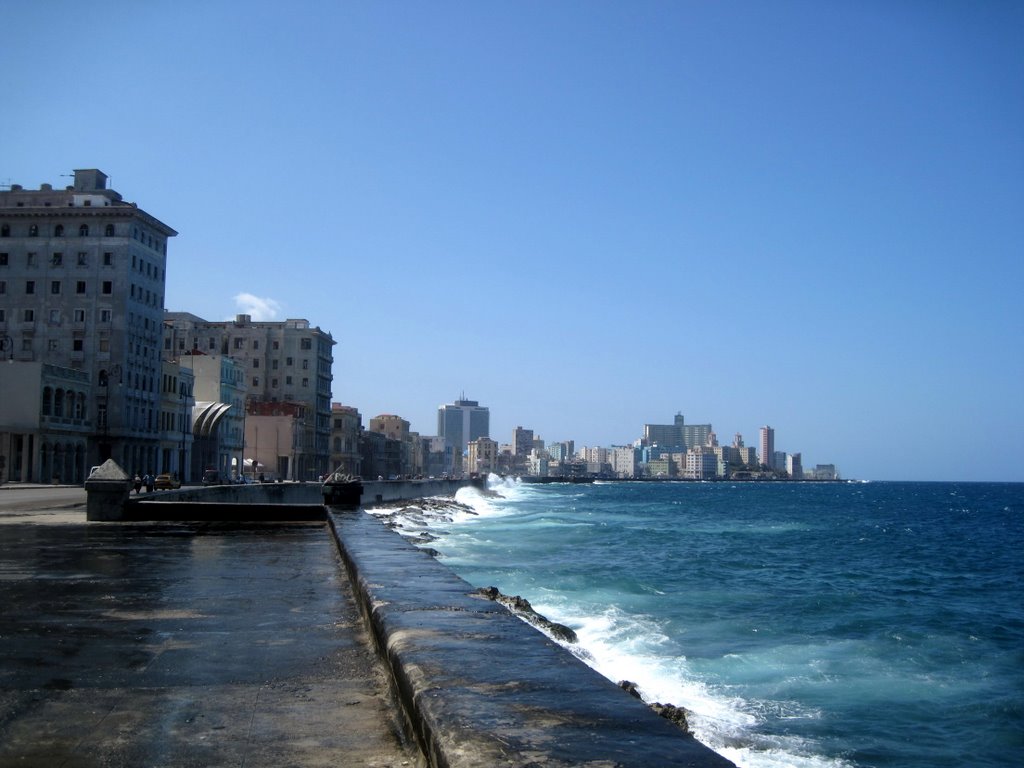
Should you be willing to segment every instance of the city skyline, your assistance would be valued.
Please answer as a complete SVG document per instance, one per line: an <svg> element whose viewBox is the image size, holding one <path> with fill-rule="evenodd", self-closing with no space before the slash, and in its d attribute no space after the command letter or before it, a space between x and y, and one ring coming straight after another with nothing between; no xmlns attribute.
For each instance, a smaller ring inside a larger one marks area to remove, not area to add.
<svg viewBox="0 0 1024 768"><path fill-rule="evenodd" d="M754 8L660 2L419 8L311 2L290 13L257 1L241 16L232 4L13 5L5 10L8 65L0 76L10 119L0 126L0 184L59 185L76 168L103 168L111 185L180 233L168 247L165 307L218 321L249 313L255 321L306 318L336 339L333 398L366 414L398 413L420 434L431 434L435 404L462 391L491 407L491 433L504 443L519 424L548 439L609 446L678 410L754 444L758 427L773 424L781 447L863 479L1024 480L1016 455L1024 446L1024 323L1017 294L1024 281L1024 55L1019 46L1024 10L1016 4L819 6L791 1ZM102 54L85 52L73 93L54 40L102 39Z"/></svg>

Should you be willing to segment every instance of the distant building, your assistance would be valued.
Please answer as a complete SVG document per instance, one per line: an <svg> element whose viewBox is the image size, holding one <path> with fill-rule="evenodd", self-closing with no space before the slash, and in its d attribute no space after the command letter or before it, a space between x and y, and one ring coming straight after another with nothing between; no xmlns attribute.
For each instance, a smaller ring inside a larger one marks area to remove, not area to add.
<svg viewBox="0 0 1024 768"><path fill-rule="evenodd" d="M162 364L160 415L160 441L159 462L155 472L173 474L180 482L185 483L192 481L191 465L193 441L192 417L195 403L193 371L174 362L165 360Z"/></svg>
<svg viewBox="0 0 1024 768"><path fill-rule="evenodd" d="M71 417L50 415L28 431L0 421L0 453L7 477L36 480L52 472L63 481L78 483L91 466L113 457L127 471L155 469L162 461L160 332L164 304L168 241L178 232L107 187L107 175L96 169L77 169L72 184L60 190L43 183L37 191L15 184L0 193L0 353L8 365L43 362L54 367L49 374L30 370L24 378L46 388L40 377L57 377L56 368L79 372L64 387L52 379L49 391L74 392L75 402ZM72 440L58 420L70 417L78 431Z"/></svg>
<svg viewBox="0 0 1024 768"><path fill-rule="evenodd" d="M330 471L331 399L333 352L334 341L330 334L302 319L290 319L283 321L253 321L250 315L240 314L232 321L208 321L187 312L166 312L163 319L163 345L165 357L175 359L193 353L224 355L238 361L244 372L245 399L250 401L299 403L305 406L303 449L299 462L291 470L296 480L314 480Z"/></svg>
<svg viewBox="0 0 1024 768"><path fill-rule="evenodd" d="M639 451L637 448L630 446L617 446L610 449L608 456L612 471L616 477L628 479L638 477Z"/></svg>
<svg viewBox="0 0 1024 768"><path fill-rule="evenodd" d="M717 476L718 464L718 458L711 449L703 447L698 447L686 452L686 467L684 473L684 478L699 480L712 479Z"/></svg>
<svg viewBox="0 0 1024 768"><path fill-rule="evenodd" d="M361 414L356 408L338 403L332 403L331 410L331 457L330 464L333 471L355 476L361 476L361 456L359 450L359 441L362 430Z"/></svg>
<svg viewBox="0 0 1024 768"><path fill-rule="evenodd" d="M775 441L774 436L774 429L769 426L762 426L760 429L760 454L761 462L770 469L774 468Z"/></svg>
<svg viewBox="0 0 1024 768"><path fill-rule="evenodd" d="M838 470L834 464L817 464L811 472L810 478L816 480L837 480L840 478Z"/></svg>
<svg viewBox="0 0 1024 768"><path fill-rule="evenodd" d="M644 424L644 431L643 444L650 446L656 445L664 450L671 451L684 451L690 448L706 445L709 437L713 430L711 424L704 424L686 425L683 414L677 413L674 418L674 423L670 425Z"/></svg>
<svg viewBox="0 0 1024 768"><path fill-rule="evenodd" d="M445 468L448 473L458 473L462 471L461 461L470 441L489 436L489 409L479 405L478 401L460 399L451 404L438 406L438 435L445 440L446 447L451 449L451 464Z"/></svg>
<svg viewBox="0 0 1024 768"><path fill-rule="evenodd" d="M468 472L485 475L496 471L498 464L498 452L499 446L497 442L487 437L481 437L468 443L468 454L466 468Z"/></svg>
<svg viewBox="0 0 1024 768"><path fill-rule="evenodd" d="M403 441L407 441L409 438L410 422L396 415L390 414L382 414L370 419L369 428L372 431L381 433L392 439Z"/></svg>
<svg viewBox="0 0 1024 768"><path fill-rule="evenodd" d="M193 415L194 446L190 473L192 478L201 478L205 470L217 470L223 480L240 476L244 461L243 448L245 413L245 372L240 362L225 355L187 355L183 366L193 374L195 404Z"/></svg>
<svg viewBox="0 0 1024 768"><path fill-rule="evenodd" d="M528 457L528 470L530 475L541 477L547 477L549 474L549 465L550 461L549 456L546 451L532 449Z"/></svg>
<svg viewBox="0 0 1024 768"><path fill-rule="evenodd" d="M0 481L47 483L56 480L61 483L76 484L84 482L90 442L103 427L97 424L88 407L94 396L88 373L35 361L15 364L0 363L0 462Z"/></svg>
<svg viewBox="0 0 1024 768"><path fill-rule="evenodd" d="M245 453L243 473L255 481L262 475L264 479L294 480L293 471L302 463L300 460L309 447L303 444L307 433L305 426L308 416L308 405L302 403L254 401L248 401L245 423Z"/></svg>
<svg viewBox="0 0 1024 768"><path fill-rule="evenodd" d="M790 478L796 480L803 479L802 460L800 453L786 454L786 471Z"/></svg>
<svg viewBox="0 0 1024 768"><path fill-rule="evenodd" d="M534 434L533 430L518 426L513 430L512 447L514 466L518 469L527 470L527 462L530 452L534 446Z"/></svg>

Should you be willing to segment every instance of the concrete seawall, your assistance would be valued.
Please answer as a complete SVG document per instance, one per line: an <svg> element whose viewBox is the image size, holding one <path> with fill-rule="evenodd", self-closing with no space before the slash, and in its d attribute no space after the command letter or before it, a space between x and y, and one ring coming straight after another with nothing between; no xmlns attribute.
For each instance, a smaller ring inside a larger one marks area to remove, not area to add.
<svg viewBox="0 0 1024 768"><path fill-rule="evenodd" d="M328 519L372 635L389 670L405 716L430 765L440 768L491 768L498 766L565 768L572 766L639 768L686 766L693 768L726 768L734 764L701 744L577 659L574 655L493 602L476 595L473 587L363 510L329 511Z"/></svg>
<svg viewBox="0 0 1024 768"><path fill-rule="evenodd" d="M201 486L129 496L123 504L117 504L115 512L97 518L90 513L89 520L137 522L146 521L251 521L286 520L297 521L326 520L320 483L267 483L263 484ZM367 481L363 482L362 502L363 506L435 496L452 496L460 488L469 485L469 480Z"/></svg>

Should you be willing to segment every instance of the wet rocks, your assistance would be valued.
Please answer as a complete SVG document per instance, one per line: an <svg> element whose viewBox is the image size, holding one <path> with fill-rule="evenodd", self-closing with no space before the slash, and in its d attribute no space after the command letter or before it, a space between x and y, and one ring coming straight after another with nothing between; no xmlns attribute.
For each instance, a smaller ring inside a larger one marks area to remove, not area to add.
<svg viewBox="0 0 1024 768"><path fill-rule="evenodd" d="M502 604L513 613L544 632L555 639L570 643L578 643L578 637L572 629L564 625L550 620L536 611L528 601L520 596L507 596L503 594L494 586L478 589L477 594L488 599Z"/></svg>
<svg viewBox="0 0 1024 768"><path fill-rule="evenodd" d="M683 731L689 735L690 733L687 717L687 712L684 708L669 704L663 704L658 702L648 704L650 708L662 717L673 723ZM636 683L626 680L622 680L617 684L622 688L636 698L643 700Z"/></svg>

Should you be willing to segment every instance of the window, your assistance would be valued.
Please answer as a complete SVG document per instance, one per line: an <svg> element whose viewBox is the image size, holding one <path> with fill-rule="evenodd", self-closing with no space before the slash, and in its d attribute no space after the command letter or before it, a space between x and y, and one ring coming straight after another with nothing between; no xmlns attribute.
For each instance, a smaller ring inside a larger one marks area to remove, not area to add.
<svg viewBox="0 0 1024 768"><path fill-rule="evenodd" d="M106 295L112 294L112 289L113 285L112 281L103 281L102 286L102 293Z"/></svg>
<svg viewBox="0 0 1024 768"><path fill-rule="evenodd" d="M99 352L109 352L110 342L109 338L101 338L99 341Z"/></svg>
<svg viewBox="0 0 1024 768"><path fill-rule="evenodd" d="M2 295L6 294L6 281L0 281L0 295Z"/></svg>
<svg viewBox="0 0 1024 768"><path fill-rule="evenodd" d="M272 343L272 347L275 351L279 349L279 342L277 341L273 341Z"/></svg>
<svg viewBox="0 0 1024 768"><path fill-rule="evenodd" d="M56 252L52 254L51 265L54 266L61 266L63 261L63 254L60 252Z"/></svg>
<svg viewBox="0 0 1024 768"><path fill-rule="evenodd" d="M289 367L293 366L293 358L291 357L286 357L285 365Z"/></svg>
<svg viewBox="0 0 1024 768"><path fill-rule="evenodd" d="M34 309L25 309L23 312L23 322L34 322Z"/></svg>
<svg viewBox="0 0 1024 768"><path fill-rule="evenodd" d="M259 348L259 340L253 340L253 350L258 350Z"/></svg>
<svg viewBox="0 0 1024 768"><path fill-rule="evenodd" d="M26 281L25 288L25 294L34 294L35 290L35 281Z"/></svg>
<svg viewBox="0 0 1024 768"><path fill-rule="evenodd" d="M10 229L9 225L5 224L0 227L0 236L5 238L10 237Z"/></svg>
<svg viewBox="0 0 1024 768"><path fill-rule="evenodd" d="M240 338L234 338L234 349L239 350L243 349L244 343L244 339Z"/></svg>
<svg viewBox="0 0 1024 768"><path fill-rule="evenodd" d="M279 366L279 362L277 359L273 359L275 360L272 360L272 369L277 370Z"/></svg>
<svg viewBox="0 0 1024 768"><path fill-rule="evenodd" d="M57 237L64 237L64 226L59 224L55 226L54 235Z"/></svg>
<svg viewBox="0 0 1024 768"><path fill-rule="evenodd" d="M108 309L100 309L100 321L108 324L111 320L111 316L112 312Z"/></svg>
<svg viewBox="0 0 1024 768"><path fill-rule="evenodd" d="M51 295L59 295L61 292L61 281L57 280L53 280L51 283Z"/></svg>
<svg viewBox="0 0 1024 768"><path fill-rule="evenodd" d="M73 339L73 351L78 352L82 352L84 349L84 339L78 338Z"/></svg>
<svg viewBox="0 0 1024 768"><path fill-rule="evenodd" d="M51 352L55 352L59 351L59 341L56 339L50 339L48 342L48 350Z"/></svg>
<svg viewBox="0 0 1024 768"><path fill-rule="evenodd" d="M89 226L86 224L82 224L79 229L79 237L85 237L89 235Z"/></svg>
<svg viewBox="0 0 1024 768"><path fill-rule="evenodd" d="M59 309L50 309L49 312L49 320L50 324L60 324L61 320L61 314Z"/></svg>
<svg viewBox="0 0 1024 768"><path fill-rule="evenodd" d="M85 323L85 309L75 309L73 312L74 322L79 323Z"/></svg>
<svg viewBox="0 0 1024 768"><path fill-rule="evenodd" d="M36 265L36 252L28 252L26 256L26 264L31 267Z"/></svg>
<svg viewBox="0 0 1024 768"><path fill-rule="evenodd" d="M112 266L113 262L113 252L103 252L103 266Z"/></svg>
<svg viewBox="0 0 1024 768"><path fill-rule="evenodd" d="M277 389L279 380L277 378L273 378L275 379L272 379L272 387Z"/></svg>
<svg viewBox="0 0 1024 768"><path fill-rule="evenodd" d="M79 251L77 254L77 266L87 266L88 262L87 257L87 252Z"/></svg>
<svg viewBox="0 0 1024 768"><path fill-rule="evenodd" d="M32 338L22 338L22 352L32 352Z"/></svg>
<svg viewBox="0 0 1024 768"><path fill-rule="evenodd" d="M76 282L76 294L86 294L86 281L81 280Z"/></svg>
<svg viewBox="0 0 1024 768"><path fill-rule="evenodd" d="M302 362L302 367L305 371L309 369L309 360L305 358Z"/></svg>
<svg viewBox="0 0 1024 768"><path fill-rule="evenodd" d="M254 358L252 362L253 362L253 368L259 368L259 359L255 358Z"/></svg>
<svg viewBox="0 0 1024 768"><path fill-rule="evenodd" d="M292 385L292 377L290 376L286 376L285 384L289 386Z"/></svg>
<svg viewBox="0 0 1024 768"><path fill-rule="evenodd" d="M33 224L29 226L28 237L37 237L39 233L38 225Z"/></svg>
<svg viewBox="0 0 1024 768"><path fill-rule="evenodd" d="M259 386L259 377L253 377L252 380L252 384L255 388Z"/></svg>
<svg viewBox="0 0 1024 768"><path fill-rule="evenodd" d="M0 309L0 323L2 323L6 322L6 310L4 309Z"/></svg>
<svg viewBox="0 0 1024 768"><path fill-rule="evenodd" d="M300 348L303 350L311 350L311 339L307 338L300 339Z"/></svg>
<svg viewBox="0 0 1024 768"><path fill-rule="evenodd" d="M107 224L104 232L105 236L109 237L114 236L114 224Z"/></svg>
<svg viewBox="0 0 1024 768"><path fill-rule="evenodd" d="M9 258L8 253L0 253L0 266L8 266L8 260Z"/></svg>
<svg viewBox="0 0 1024 768"><path fill-rule="evenodd" d="M302 387L307 388L309 387L309 379L307 378L303 378L302 381Z"/></svg>

